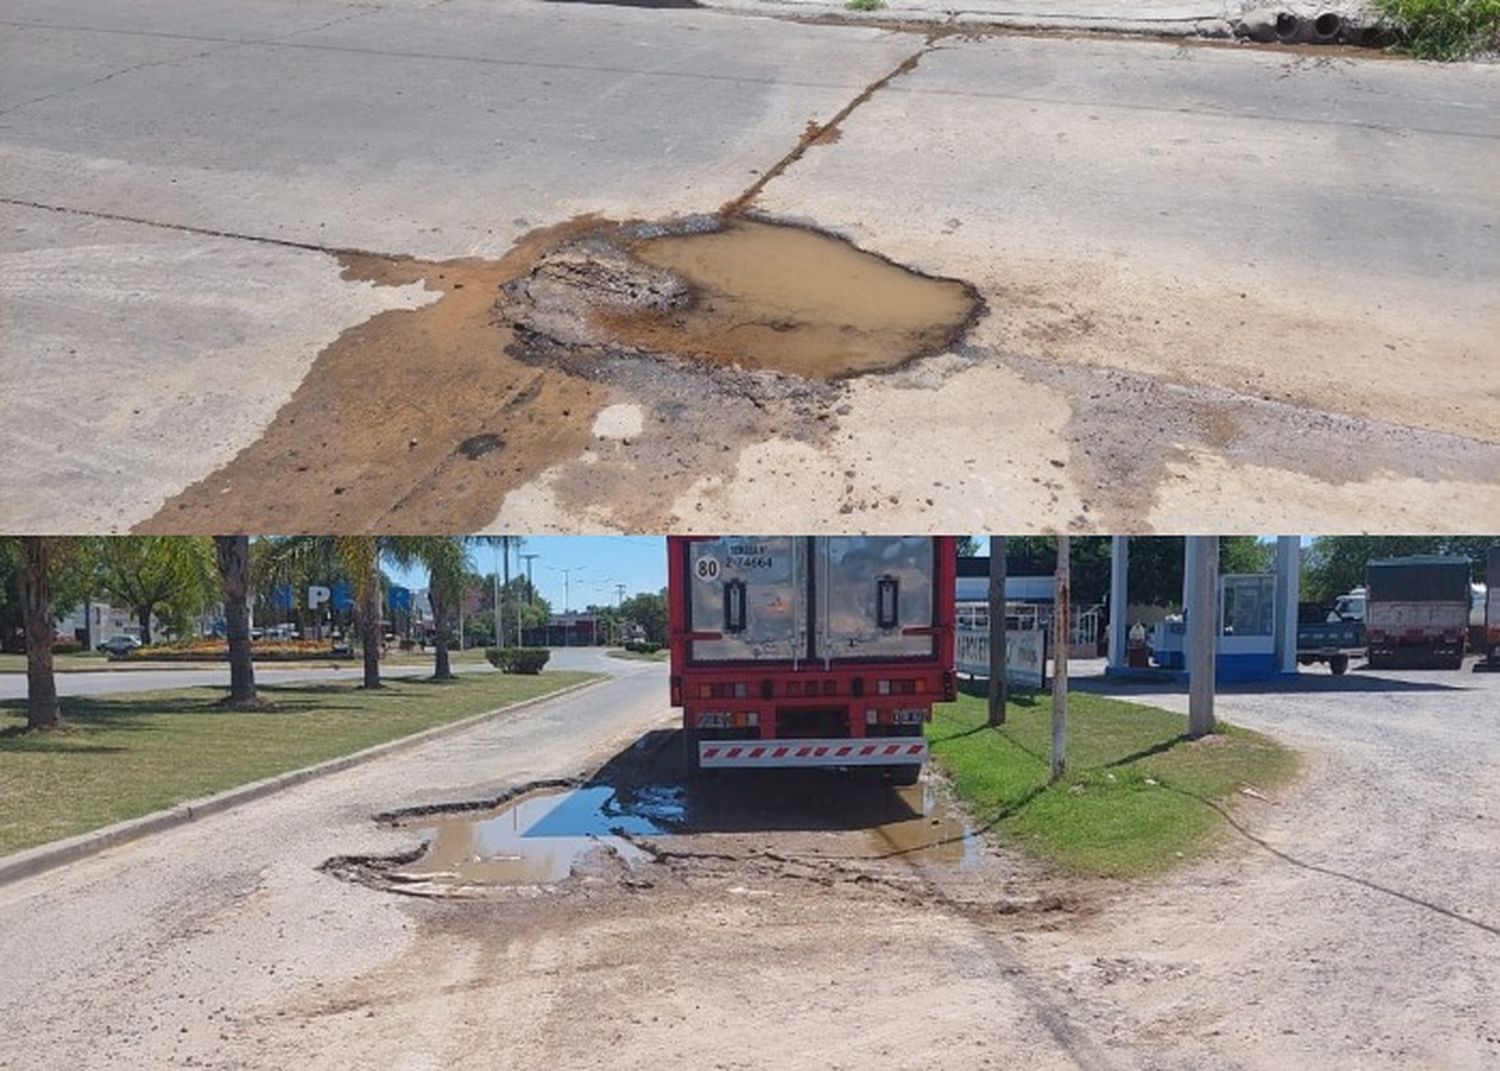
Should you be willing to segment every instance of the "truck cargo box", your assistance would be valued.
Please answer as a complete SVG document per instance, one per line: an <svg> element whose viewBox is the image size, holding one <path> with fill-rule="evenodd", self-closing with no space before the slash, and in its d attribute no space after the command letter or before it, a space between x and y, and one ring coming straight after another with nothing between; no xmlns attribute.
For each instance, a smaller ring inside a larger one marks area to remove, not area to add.
<svg viewBox="0 0 1500 1071"><path fill-rule="evenodd" d="M900 779L912 779L927 755L922 732L933 702L953 697L955 558L952 537L766 537L669 537L669 595L672 703L683 708L688 766L886 766L898 770Z"/></svg>

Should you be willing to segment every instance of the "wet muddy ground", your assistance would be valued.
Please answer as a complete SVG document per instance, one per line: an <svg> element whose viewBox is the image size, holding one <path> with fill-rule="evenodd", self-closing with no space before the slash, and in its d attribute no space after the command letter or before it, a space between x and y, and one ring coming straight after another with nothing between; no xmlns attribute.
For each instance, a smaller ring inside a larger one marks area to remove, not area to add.
<svg viewBox="0 0 1500 1071"><path fill-rule="evenodd" d="M710 863L791 869L795 875L902 885L929 870L966 874L983 868L988 856L983 833L935 778L900 789L873 773L830 770L725 773L687 780L680 771L677 733L651 733L586 782L543 782L520 786L498 798L422 806L376 816L379 823L411 832L418 844L396 855L334 858L324 866L332 874L393 893L440 899L525 899L540 894L558 895L603 882L646 888L666 875Z"/></svg>
<svg viewBox="0 0 1500 1071"><path fill-rule="evenodd" d="M493 522L506 495L558 462L631 447L631 438L594 418L613 399L634 412L624 427L649 428L652 449L624 486L587 489L611 514L609 526L659 528L661 499L649 490L656 480L676 486L731 467L743 444L780 435L814 443L837 426L838 379L891 370L954 345L984 311L975 290L960 281L926 277L816 230L755 219L706 216L655 224L620 224L587 216L530 234L500 260L426 261L353 252L340 255L344 279L379 286L420 286L437 296L419 308L387 311L345 331L319 355L311 371L264 435L223 468L169 500L140 531L474 531Z"/></svg>

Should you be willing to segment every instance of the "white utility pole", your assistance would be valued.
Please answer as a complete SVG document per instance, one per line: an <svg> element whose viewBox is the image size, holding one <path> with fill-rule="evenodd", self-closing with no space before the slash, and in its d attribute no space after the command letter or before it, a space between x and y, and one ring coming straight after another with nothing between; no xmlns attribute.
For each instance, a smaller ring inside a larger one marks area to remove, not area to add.
<svg viewBox="0 0 1500 1071"><path fill-rule="evenodd" d="M1218 630L1219 540L1217 536L1187 537L1185 552L1185 572L1191 579L1189 586L1191 604L1186 607L1186 626L1188 646L1189 690L1189 737L1196 739L1213 732L1215 725L1214 711L1216 655Z"/></svg>
<svg viewBox="0 0 1500 1071"><path fill-rule="evenodd" d="M499 550L498 544L491 542L492 556L493 610L495 647L504 647L503 634L503 617L501 605L500 569L498 560Z"/></svg>
<svg viewBox="0 0 1500 1071"><path fill-rule="evenodd" d="M1071 595L1070 572L1070 536L1060 534L1057 538L1057 563L1055 577L1054 614L1054 673L1052 697L1051 779L1056 782L1064 775L1066 766L1068 671L1068 657L1071 634L1070 621Z"/></svg>
<svg viewBox="0 0 1500 1071"><path fill-rule="evenodd" d="M1129 536L1113 536L1111 542L1111 575L1109 609L1108 660L1111 669L1122 669L1127 665L1128 629L1128 592Z"/></svg>

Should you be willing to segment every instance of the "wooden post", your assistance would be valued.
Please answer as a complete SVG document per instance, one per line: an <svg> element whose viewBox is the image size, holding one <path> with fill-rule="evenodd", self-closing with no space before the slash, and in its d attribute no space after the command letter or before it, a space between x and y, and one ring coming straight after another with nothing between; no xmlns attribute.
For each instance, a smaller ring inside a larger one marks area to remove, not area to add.
<svg viewBox="0 0 1500 1071"><path fill-rule="evenodd" d="M990 536L989 541L989 569L988 602L989 636L988 725L997 726L1005 723L1008 692L1006 673L1007 638L1006 633L1006 605L1007 545L1005 536Z"/></svg>
<svg viewBox="0 0 1500 1071"><path fill-rule="evenodd" d="M1053 621L1054 669L1052 700L1051 778L1055 782L1064 776L1066 765L1067 696L1068 690L1067 673L1070 636L1071 587L1070 582L1070 536L1060 534L1057 538L1057 563L1055 577L1054 613Z"/></svg>
<svg viewBox="0 0 1500 1071"><path fill-rule="evenodd" d="M1214 710L1216 655L1218 627L1218 581L1219 540L1217 536L1199 536L1187 538L1185 567L1193 576L1191 604L1187 609L1187 627L1189 678L1189 737L1196 739L1213 732L1215 725Z"/></svg>

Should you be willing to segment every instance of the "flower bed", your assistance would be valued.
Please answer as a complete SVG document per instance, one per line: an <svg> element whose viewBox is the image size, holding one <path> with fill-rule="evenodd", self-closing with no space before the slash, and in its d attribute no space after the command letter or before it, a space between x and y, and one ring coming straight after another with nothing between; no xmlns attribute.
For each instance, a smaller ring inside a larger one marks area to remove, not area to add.
<svg viewBox="0 0 1500 1071"><path fill-rule="evenodd" d="M228 657L227 641L219 640L198 640L181 643L155 645L137 649L124 657L131 661L196 662L226 661ZM334 655L331 640L277 640L273 641L251 641L254 661L299 661L316 660L325 661L337 658L349 659L349 655Z"/></svg>

